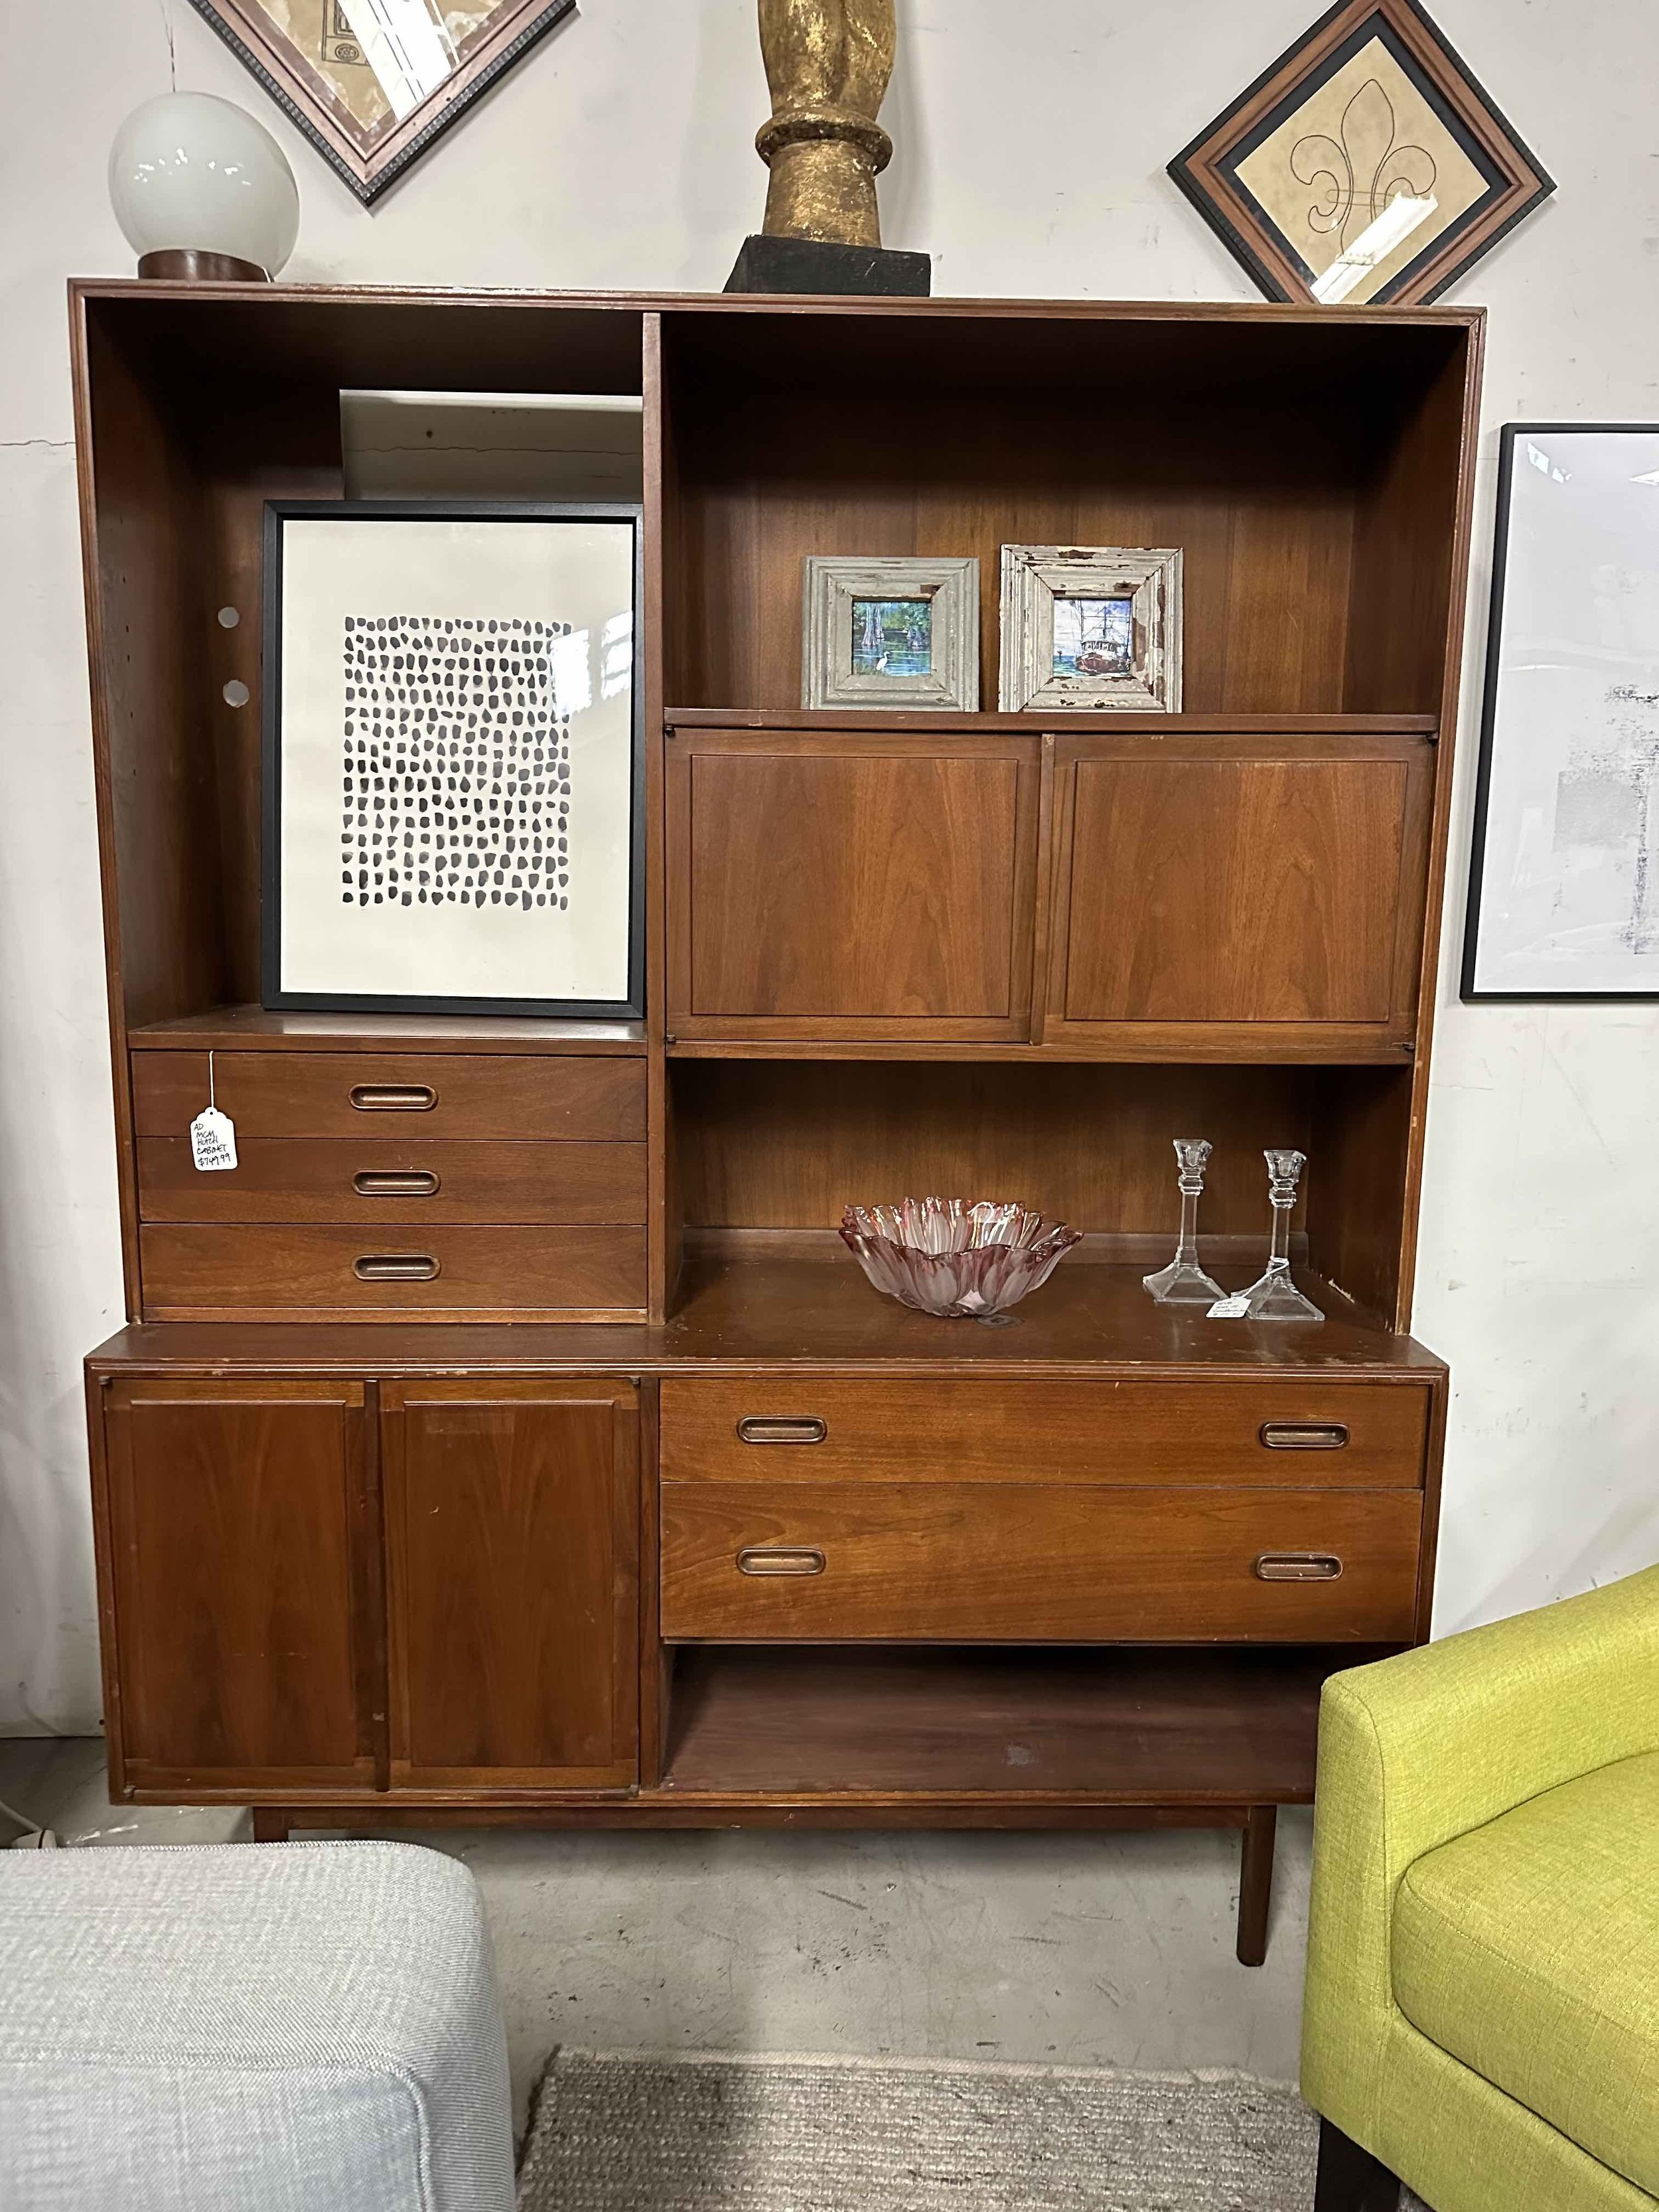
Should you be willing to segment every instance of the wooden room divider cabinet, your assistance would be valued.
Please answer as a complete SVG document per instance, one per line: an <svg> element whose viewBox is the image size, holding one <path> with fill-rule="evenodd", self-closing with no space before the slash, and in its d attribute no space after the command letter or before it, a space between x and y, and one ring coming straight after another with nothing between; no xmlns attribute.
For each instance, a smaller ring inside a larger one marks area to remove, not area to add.
<svg viewBox="0 0 1659 2212"><path fill-rule="evenodd" d="M128 1326L88 1361L112 1782L134 1800L248 1802L258 1831L501 1820L580 1826L1230 1826L1243 1833L1239 1955L1264 1953L1275 1808L1311 1798L1318 1690L1331 1668L1421 1640L1431 1618L1446 1370L1408 1335L1482 337L1474 312L533 295L82 283L71 311ZM343 389L638 394L642 416L647 1007L639 1023L266 1012L259 991L258 719L260 525L268 497L343 494ZM983 696L996 696L998 552L1004 543L1181 546L1185 565L1182 714L818 714L800 708L801 561L809 554L978 556ZM843 1205L927 1191L1018 1197L1082 1229L1085 1243L1004 1331L929 1318L876 1297L835 1235ZM1230 1288L1258 1273L1266 1238L1265 1146L1311 1156L1293 1255L1325 1324L1279 1331L1156 1308L1139 1285L1175 1232L1172 1136L1215 1140L1201 1222L1207 1264ZM186 1139L210 1085L238 1129L238 1168L198 1175Z"/></svg>

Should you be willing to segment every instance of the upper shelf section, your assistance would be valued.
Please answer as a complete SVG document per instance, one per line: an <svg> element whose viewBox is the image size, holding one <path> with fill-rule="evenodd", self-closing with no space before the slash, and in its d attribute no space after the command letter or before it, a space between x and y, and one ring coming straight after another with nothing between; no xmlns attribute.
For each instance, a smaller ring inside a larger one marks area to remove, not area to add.
<svg viewBox="0 0 1659 2212"><path fill-rule="evenodd" d="M640 395L647 497L646 695L654 722L665 703L718 714L726 730L799 728L802 558L806 555L975 554L981 563L981 696L996 697L998 549L1005 542L1181 545L1186 556L1185 741L1222 732L1419 744L1443 714L1479 313L1144 305L494 294L92 282L73 290L105 881L117 1016L134 1031L181 1019L212 1023L259 995L260 523L268 497L341 496L343 391ZM1013 875L990 886L1009 934L982 976L941 980L972 1041L1018 1040L1051 908L1035 769L1014 769ZM1324 1031L1333 1057L1405 1051L1402 1003L1371 951L1358 1043ZM981 768L998 817L1016 753L1037 754L1037 726L992 716L933 719L924 744L963 733L1005 744L1004 766ZM1307 835L1346 834L1333 769ZM1318 995L1354 1003L1351 976ZM969 842L1003 835L976 821Z"/></svg>
<svg viewBox="0 0 1659 2212"><path fill-rule="evenodd" d="M1199 714L1439 714L1443 699L1472 331L1469 323L1342 321L1079 306L1051 313L1022 309L884 318L674 315L662 327L665 697L688 708L790 710L800 705L801 568L805 556L975 556L981 564L981 698L997 698L1000 548L1006 544L1181 548L1184 561L1184 705Z"/></svg>

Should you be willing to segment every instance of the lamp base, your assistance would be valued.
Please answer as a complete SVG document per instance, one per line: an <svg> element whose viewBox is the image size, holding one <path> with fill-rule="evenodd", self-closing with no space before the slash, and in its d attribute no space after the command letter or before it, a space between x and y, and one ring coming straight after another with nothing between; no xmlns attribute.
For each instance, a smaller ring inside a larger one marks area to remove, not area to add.
<svg viewBox="0 0 1659 2212"><path fill-rule="evenodd" d="M762 234L746 238L724 290L727 293L854 295L887 296L929 296L931 290L931 258L927 253Z"/></svg>
<svg viewBox="0 0 1659 2212"><path fill-rule="evenodd" d="M232 255L196 249L167 249L144 253L137 264L139 278L210 283L233 282L270 283L269 273L258 264Z"/></svg>

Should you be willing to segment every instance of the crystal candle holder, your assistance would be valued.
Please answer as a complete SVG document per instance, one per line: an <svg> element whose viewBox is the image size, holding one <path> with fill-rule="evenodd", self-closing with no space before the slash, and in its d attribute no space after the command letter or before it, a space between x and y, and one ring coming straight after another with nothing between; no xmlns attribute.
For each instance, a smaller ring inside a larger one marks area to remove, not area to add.
<svg viewBox="0 0 1659 2212"><path fill-rule="evenodd" d="M988 1318L1000 1315L1047 1280L1061 1258L1082 1239L1080 1232L1011 1202L976 1201L929 1196L920 1200L906 1198L898 1206L847 1206L840 1232L874 1288L913 1308L938 1316Z"/></svg>
<svg viewBox="0 0 1659 2212"><path fill-rule="evenodd" d="M1208 1140L1190 1138L1172 1139L1178 1166L1178 1184L1182 1202L1180 1226L1175 1255L1164 1267L1143 1278L1144 1287L1159 1304L1201 1305L1206 1308L1224 1296L1220 1287L1200 1265L1196 1239L1197 1207L1204 1186L1205 1170L1212 1149Z"/></svg>

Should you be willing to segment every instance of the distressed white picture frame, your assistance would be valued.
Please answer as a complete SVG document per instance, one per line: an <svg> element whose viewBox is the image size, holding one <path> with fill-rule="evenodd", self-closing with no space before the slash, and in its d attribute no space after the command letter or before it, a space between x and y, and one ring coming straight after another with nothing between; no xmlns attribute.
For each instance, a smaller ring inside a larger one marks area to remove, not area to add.
<svg viewBox="0 0 1659 2212"><path fill-rule="evenodd" d="M979 562L975 557L809 556L804 562L802 704L806 709L864 707L977 711L979 705ZM854 605L856 599L925 599L931 601L932 669L918 675L854 672Z"/></svg>
<svg viewBox="0 0 1659 2212"><path fill-rule="evenodd" d="M1182 702L1182 555L1179 549L1007 545L1001 550L1000 707L1006 713L1028 710L1179 712ZM1132 665L1129 672L1099 675L1059 674L1054 672L1054 602L1060 599L1124 599L1132 601Z"/></svg>

